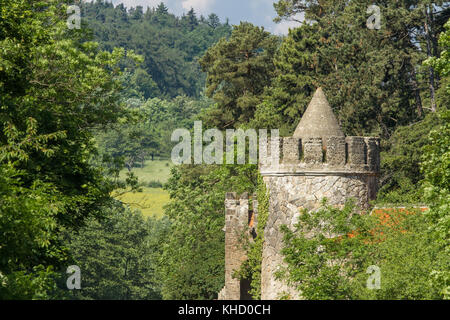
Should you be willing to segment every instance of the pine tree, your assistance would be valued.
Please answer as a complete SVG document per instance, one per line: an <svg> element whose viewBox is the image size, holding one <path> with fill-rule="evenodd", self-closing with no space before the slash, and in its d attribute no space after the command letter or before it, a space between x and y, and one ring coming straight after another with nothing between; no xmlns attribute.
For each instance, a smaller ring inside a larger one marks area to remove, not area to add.
<svg viewBox="0 0 450 320"><path fill-rule="evenodd" d="M208 16L208 24L210 27L215 29L216 28L220 25L220 20L218 16L215 14L213 13Z"/></svg>
<svg viewBox="0 0 450 320"><path fill-rule="evenodd" d="M315 88L322 85L347 134L376 134L386 137L390 136L398 125L404 125L420 117L422 106L420 91L421 86L416 70L420 71L420 63L426 57L418 49L414 31L421 30L423 14L419 1L403 1L397 2L383 1L379 4L381 11L381 28L372 30L367 27L366 22L370 15L366 12L368 5L365 1L355 1L327 0L318 2L314 1L282 0L275 4L279 15L278 20L291 18L302 11L309 22L291 31L281 47L275 61L279 75L274 82L274 86L266 100L265 107L257 112L257 117L262 121L271 122L259 114L279 115L293 128L305 109Z"/></svg>
<svg viewBox="0 0 450 320"><path fill-rule="evenodd" d="M168 14L168 9L162 1L157 7L156 9L156 13L160 15L163 15Z"/></svg>
<svg viewBox="0 0 450 320"><path fill-rule="evenodd" d="M187 14L187 20L189 28L191 31L195 29L198 25L199 24L198 21L196 14L193 8L191 8Z"/></svg>
<svg viewBox="0 0 450 320"><path fill-rule="evenodd" d="M213 47L209 49L200 61L203 71L207 73L207 87L206 94L217 102L217 110L213 111L211 120L216 125L223 127L235 126L245 123L252 119L257 105L261 102L261 98L266 86L270 85L275 69L272 61L278 44L277 38L261 28L246 22L241 22L240 26L235 26L231 36L228 40L222 39Z"/></svg>

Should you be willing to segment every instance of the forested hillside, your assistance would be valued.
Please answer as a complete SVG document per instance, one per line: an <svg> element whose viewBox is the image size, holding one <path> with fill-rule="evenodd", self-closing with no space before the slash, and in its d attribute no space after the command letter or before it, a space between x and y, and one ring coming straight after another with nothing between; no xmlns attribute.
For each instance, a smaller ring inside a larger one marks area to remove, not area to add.
<svg viewBox="0 0 450 320"><path fill-rule="evenodd" d="M126 166L130 169L156 156L168 158L171 150L170 138L172 131L178 128L191 128L193 123L192 118L213 103L203 95L206 76L198 64L198 60L207 49L222 38L227 38L231 32L231 27L228 22L222 23L217 15L213 13L206 17L198 16L192 8L186 15L178 17L170 13L163 2L155 8L125 8L122 3L114 7L111 2L101 1L83 3L81 9L84 24L88 30L86 38L91 38L99 43L101 49L109 52L118 47L133 51L141 56L142 61L136 65L124 59L120 64L122 85L121 98L135 113L135 119L106 132L97 132L97 140L102 152L116 159L120 157L125 160Z"/></svg>
<svg viewBox="0 0 450 320"><path fill-rule="evenodd" d="M328 219L333 233L346 234L360 229L360 234L338 242L320 238L308 238L285 230L285 255L292 281L301 283L299 288L307 299L441 299L450 297L449 233L450 173L450 8L445 1L378 1L382 15L380 29L367 28L367 2L358 0L274 0L278 21L304 16L306 20L282 38L246 21L233 26L215 13L203 18L191 10L179 18L171 13L163 3L154 8L127 8L100 0L81 3L81 29L67 27L67 0L0 0L0 299L215 299L224 285L224 200L226 191L258 193L260 229L267 219L267 191L255 165L175 165L163 187L170 197L162 218L143 217L138 204L115 200L137 192L143 186L135 172L144 172L153 159L170 158L172 131L178 128L192 129L195 120L203 120L203 128L235 129L258 128L279 129L284 137L292 134L317 87L322 87L346 135L371 135L381 137L382 167L379 196L373 206L426 206L431 210L401 217L399 230L383 230L383 240L370 238L377 225L370 216L357 216L351 203L342 209L325 206L315 215L303 215L304 226L314 229L318 219ZM252 295L259 299L263 232L259 229L256 241L249 246L249 259L237 275L251 280ZM364 288L367 264L381 265L385 279L383 290L369 292ZM76 265L81 269L81 290L67 290L67 266ZM323 264L326 259L343 259L354 264L341 269ZM162 187L156 178L144 187Z"/></svg>
<svg viewBox="0 0 450 320"><path fill-rule="evenodd" d="M228 37L231 31L231 27L228 22L222 23L217 15L213 13L206 17L198 16L192 8L185 16L177 17L169 12L167 7L162 3L155 8L143 8L139 6L128 10L121 3L115 7L111 2L101 1L83 3L82 10L83 20L92 31L94 39L99 42L101 49L111 52L116 46L132 50L144 57L144 62L137 68L127 65L129 74L126 80L128 86L137 91L145 99L158 97L163 98L173 98L180 95L185 95L191 97L199 97L204 87L205 76L198 66L197 59L201 57L207 49L223 37Z"/></svg>

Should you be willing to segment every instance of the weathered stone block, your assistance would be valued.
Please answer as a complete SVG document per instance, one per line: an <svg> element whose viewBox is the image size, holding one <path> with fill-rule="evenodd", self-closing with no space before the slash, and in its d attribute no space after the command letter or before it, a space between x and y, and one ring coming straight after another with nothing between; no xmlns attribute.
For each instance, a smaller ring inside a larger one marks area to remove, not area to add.
<svg viewBox="0 0 450 320"><path fill-rule="evenodd" d="M326 144L326 162L333 166L344 166L346 162L346 148L345 137L331 137L327 139Z"/></svg>
<svg viewBox="0 0 450 320"><path fill-rule="evenodd" d="M293 138L289 137L290 138L284 138L283 141L283 162L292 163L294 163L299 162L301 153L301 140L297 138Z"/></svg>
<svg viewBox="0 0 450 320"><path fill-rule="evenodd" d="M357 165L362 165L366 164L366 146L364 137L347 137L346 140L348 147L348 161L350 164Z"/></svg>
<svg viewBox="0 0 450 320"><path fill-rule="evenodd" d="M323 162L323 148L322 139L320 138L309 138L305 140L305 141L303 149L304 149L304 162L308 164L318 164Z"/></svg>

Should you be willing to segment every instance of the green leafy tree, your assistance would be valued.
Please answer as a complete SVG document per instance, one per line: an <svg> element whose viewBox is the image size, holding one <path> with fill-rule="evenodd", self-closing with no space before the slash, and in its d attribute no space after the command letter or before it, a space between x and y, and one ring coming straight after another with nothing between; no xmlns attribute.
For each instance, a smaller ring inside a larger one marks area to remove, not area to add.
<svg viewBox="0 0 450 320"><path fill-rule="evenodd" d="M381 156L381 175L379 184L380 188L377 199L378 204L383 203L413 204L424 203L423 192L418 186L424 178L424 174L420 169L423 156L421 151L429 142L428 136L431 131L438 128L442 121L433 113L428 113L423 120L404 126L398 127L389 139L384 142L383 149Z"/></svg>
<svg viewBox="0 0 450 320"><path fill-rule="evenodd" d="M211 111L211 123L221 128L228 127L237 127L248 122L252 119L257 105L261 102L261 98L266 87L270 85L275 69L272 60L278 45L278 39L265 30L243 21L240 25L234 27L230 38L221 40L214 46L209 49L199 62L207 76L206 94L217 102L217 107Z"/></svg>
<svg viewBox="0 0 450 320"><path fill-rule="evenodd" d="M432 131L429 137L429 144L424 148L422 168L425 177L424 182L426 200L432 206L429 214L433 222L433 229L439 236L439 242L446 254L449 255L450 221L449 209L450 197L450 124L450 111L446 108L439 113L441 121L440 127ZM440 36L439 43L444 49L440 58L430 61L440 73L442 77L448 79L450 71L450 22L446 22L447 31ZM446 298L450 298L450 275L448 270L434 270L432 276L435 282L442 288L442 292ZM447 100L450 98L450 89L447 81L447 86L443 93Z"/></svg>
<svg viewBox="0 0 450 320"><path fill-rule="evenodd" d="M443 299L439 286L430 281L430 273L434 270L447 270L449 266L447 257L436 240L436 235L429 230L430 222L427 216L417 209L382 211L376 210L371 214L357 214L352 204L347 204L343 210L326 205L315 212L303 212L294 232L283 226L285 246L282 252L285 256L287 267L278 273L279 277L285 279L297 288L303 298L314 300L342 300L377 299L381 300L426 299ZM372 265L380 269L380 287L372 290L367 284L369 276L367 272Z"/></svg>
<svg viewBox="0 0 450 320"><path fill-rule="evenodd" d="M293 19L302 13L307 22L292 30L281 47L275 61L279 73L261 111L256 113L261 122L272 124L275 116L281 117L282 121L289 124L291 132L308 104L311 96L317 87L323 87L346 133L356 135L376 134L388 139L397 126L406 125L421 118L423 113L423 97L427 95L428 70L423 70L421 63L426 57L425 39L429 33L424 32L424 1L377 2L381 10L381 30L371 30L366 25L369 16L366 12L369 4L363 1L319 1L284 0L276 2L275 7L278 13L278 20ZM437 24L429 36L436 37L438 28ZM443 10L439 1L434 3L434 7ZM440 53L436 49L435 56Z"/></svg>
<svg viewBox="0 0 450 320"><path fill-rule="evenodd" d="M201 23L192 9L183 17L178 17L170 13L164 3L160 3L156 8L149 8L144 14L141 7L127 9L122 5L114 6L110 3L101 1L85 2L80 4L83 15L83 19L92 30L92 37L101 44L101 48L110 52L116 47L123 47L134 51L144 57L143 63L136 69L131 65L122 61L121 68L126 69L134 75L133 80L145 98L173 98L179 95L186 95L190 97L200 97L205 81L205 77L198 65L197 60L208 48L222 38L230 35L231 27L216 20L217 25L211 26L205 23Z"/></svg>
<svg viewBox="0 0 450 320"><path fill-rule="evenodd" d="M0 218L2 232L0 266L2 277L33 282L31 278L48 279L49 272L65 265L68 254L56 236L64 229L76 229L90 216L101 215L101 208L112 200L108 194L114 187L113 183L105 178L103 169L92 165L90 161L95 150L91 129L113 123L126 114L119 97L120 83L115 77L120 75L119 63L124 55L124 50L115 50L111 53L100 51L96 43L80 40L86 36L86 30L68 29L66 23L66 6L63 1L19 1L1 0L0 7L0 119L3 128L0 133L1 167L5 174L1 184L2 208ZM5 296L15 298L26 298L45 297L44 284L27 286L7 280L7 285L16 287ZM27 240L20 245L18 235ZM132 52L127 52L130 59L136 58Z"/></svg>
<svg viewBox="0 0 450 320"><path fill-rule="evenodd" d="M80 267L82 279L82 289L73 291L73 298L79 299L98 300L156 300L161 299L161 284L158 272L158 263L164 238L169 227L168 220L144 219L141 213L129 211L118 204L106 210L104 217L100 220L90 219L82 229L75 233L68 235L68 245L73 255L74 263Z"/></svg>
<svg viewBox="0 0 450 320"><path fill-rule="evenodd" d="M171 201L167 206L165 212L171 222L171 230L164 245L161 263L161 270L163 281L162 291L164 299L209 300L217 298L217 294L224 287L224 234L222 230L225 222L223 208L225 193L231 190L241 193L246 192L251 192L255 189L256 173L254 166L233 166L186 166L174 168L170 180L166 187L170 193Z"/></svg>
<svg viewBox="0 0 450 320"><path fill-rule="evenodd" d="M53 266L67 259L67 252L57 245L58 239L58 226L57 215L64 209L64 195L60 193L54 185L39 179L34 181L32 185L26 185L26 171L17 169L18 162L28 160L30 149L48 156L56 150L45 148L45 142L57 139L59 135L36 135L36 121L30 118L27 123L27 133L22 135L12 124L5 126L4 132L8 139L8 144L0 146L0 299L44 299L49 297L49 292L55 289L54 277L56 274Z"/></svg>

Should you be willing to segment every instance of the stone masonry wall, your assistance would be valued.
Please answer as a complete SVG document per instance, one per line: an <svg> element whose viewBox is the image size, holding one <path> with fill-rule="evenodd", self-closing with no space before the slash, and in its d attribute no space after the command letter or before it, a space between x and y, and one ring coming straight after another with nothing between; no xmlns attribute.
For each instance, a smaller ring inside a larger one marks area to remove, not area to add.
<svg viewBox="0 0 450 320"><path fill-rule="evenodd" d="M256 228L257 220L257 201L253 200L253 211L249 207L249 196L246 192L239 197L234 193L227 193L225 203L225 286L219 294L219 300L240 300L249 298L247 293L248 289L243 286L247 283L233 277L233 274L240 269L241 264L247 259L247 253L244 247L245 242L251 238L252 231Z"/></svg>
<svg viewBox="0 0 450 320"><path fill-rule="evenodd" d="M261 290L263 300L278 299L286 295L291 299L299 299L298 292L283 282L276 280L276 273L283 264L283 256L281 255L283 235L280 230L281 225L285 225L292 229L297 222L302 209L314 210L319 208L323 198L327 198L330 205L342 206L349 198L354 198L358 206L363 209L369 207L369 201L375 199L377 191L377 176L379 169L379 139L370 137L328 137L327 139L317 138L300 139L296 138L279 138L280 161L269 161L260 165L260 170L269 192L269 215L264 235L265 239L263 251ZM267 146L267 150L272 150L272 146ZM273 157L269 154L269 160Z"/></svg>
<svg viewBox="0 0 450 320"><path fill-rule="evenodd" d="M271 300L278 299L282 296L287 296L291 299L299 299L298 293L286 284L275 279L275 273L283 263L283 257L281 253L283 235L280 230L281 225L285 225L292 229L298 221L301 210L305 208L311 210L319 208L321 200L326 197L330 205L344 205L347 199L354 198L360 207L365 208L376 193L376 177L367 175L343 175L332 176L265 176L264 180L268 188L270 197L269 204L269 215L264 235L265 239L263 251L261 289L263 300Z"/></svg>
<svg viewBox="0 0 450 320"><path fill-rule="evenodd" d="M283 256L281 255L283 234L280 230L281 225L285 225L292 229L297 222L302 209L318 209L323 198L327 198L330 205L343 206L348 199L353 198L361 209L368 208L370 200L375 199L377 191L377 177L380 165L379 148L380 139L369 137L329 137L325 139L319 138L310 138L304 139L292 138L270 139L278 143L266 146L268 158L260 163L259 169L269 192L269 215L264 234L265 240L263 250L261 280L261 294L263 300L278 299L285 296L295 300L300 298L295 289L276 279L276 271L283 266ZM225 286L220 295L220 299L238 300L243 298L242 282L232 277L234 271L238 269L247 256L242 244L242 235L249 230L249 218L248 195L246 194L237 199L236 194L228 193L226 199L225 274ZM273 157L281 157L274 161Z"/></svg>

